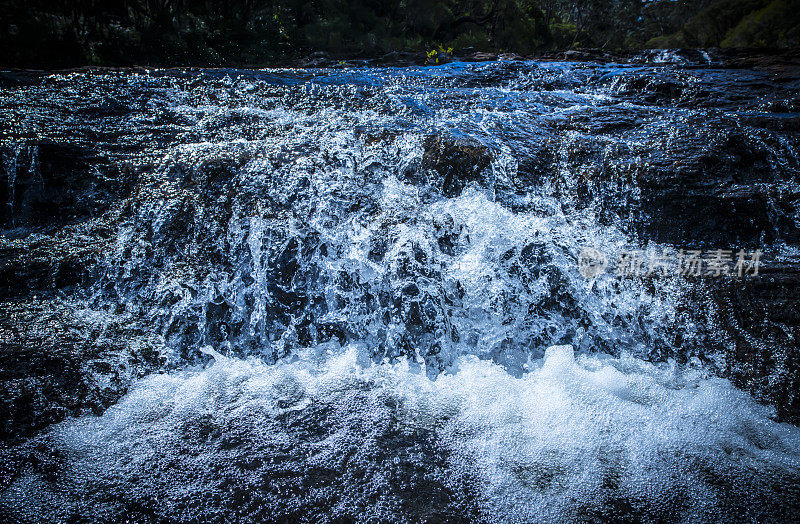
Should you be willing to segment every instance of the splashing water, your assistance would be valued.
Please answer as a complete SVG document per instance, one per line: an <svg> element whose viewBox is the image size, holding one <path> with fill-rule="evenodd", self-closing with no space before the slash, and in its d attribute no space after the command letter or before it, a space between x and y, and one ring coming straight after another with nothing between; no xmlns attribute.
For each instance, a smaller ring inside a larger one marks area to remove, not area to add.
<svg viewBox="0 0 800 524"><path fill-rule="evenodd" d="M38 99L56 88L67 108L81 105L80 90L114 98L129 107L123 123L107 115L75 117L63 124L120 131L107 145L113 161L136 173L129 191L75 229L85 236L108 230L86 286L59 297L94 334L124 324L133 356L144 345L156 347L164 366L132 384L129 392L101 415L68 419L6 454L23 465L0 486L0 507L15 518L42 521L376 522L491 521L511 522L641 520L646 521L789 520L800 512L800 429L774 421L772 411L715 374L719 345L709 346L709 329L688 305L692 285L676 274L626 280L608 272L587 280L577 270L580 247L659 249L675 246L635 222L648 214L642 180L703 140L702 131L730 124L748 110L735 93L705 92L715 81L714 70L644 70L641 66L501 63L482 65L454 64L432 68L257 72L118 74L57 77L4 98ZM794 169L791 142L752 134L777 176ZM702 130L674 136L678 125L707 116ZM784 241L781 216L775 217L776 245ZM735 87L751 80L743 73L729 81ZM681 92L662 88L678 77Z"/></svg>
<svg viewBox="0 0 800 524"><path fill-rule="evenodd" d="M723 380L709 378L700 370L651 365L633 357L574 356L572 346L549 347L543 360L530 362L530 373L515 379L500 366L474 357L458 357L455 371L432 382L405 362L365 366L361 348L315 348L294 363L273 365L214 354L215 362L205 368L148 377L101 417L81 419L61 425L47 437L58 443L59 460L68 464L54 480L41 473L20 478L2 495L5 503L21 507L34 498L39 502L28 507L32 517L65 520L77 513L99 521L121 513L135 520L157 514L182 522L230 517L251 521L329 521L356 516L357 520L417 520L426 514L513 522L602 520L622 515L692 522L715 520L721 513L746 519L779 521L793 514L791 491L796 489L800 464L800 430L768 421L767 410Z"/></svg>

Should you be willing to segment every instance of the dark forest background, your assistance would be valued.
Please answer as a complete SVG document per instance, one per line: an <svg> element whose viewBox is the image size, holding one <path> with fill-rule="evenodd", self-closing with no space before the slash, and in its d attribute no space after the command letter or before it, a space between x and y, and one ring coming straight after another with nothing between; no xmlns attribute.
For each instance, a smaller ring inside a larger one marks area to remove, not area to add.
<svg viewBox="0 0 800 524"><path fill-rule="evenodd" d="M600 48L608 51L660 47L792 47L800 45L800 0L277 0L0 0L0 66L58 68L86 65L263 65L287 62L320 51L339 58L374 57L397 51L424 52L434 50L513 52L524 55L572 48Z"/></svg>

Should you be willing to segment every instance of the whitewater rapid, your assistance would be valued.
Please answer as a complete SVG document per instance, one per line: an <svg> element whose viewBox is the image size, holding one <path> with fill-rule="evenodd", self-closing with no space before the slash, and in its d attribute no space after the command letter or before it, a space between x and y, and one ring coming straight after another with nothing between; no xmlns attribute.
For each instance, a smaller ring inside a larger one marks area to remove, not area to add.
<svg viewBox="0 0 800 524"><path fill-rule="evenodd" d="M19 506L30 517L61 521L77 514L98 519L114 513L106 497L114 492L119 502L141 501L176 522L221 519L223 507L244 519L278 520L289 511L274 501L288 497L303 513L306 521L335 521L337 517L358 514L358 521L396 520L404 499L394 491L423 490L419 498L440 496L442 489L457 492L469 484L476 516L500 522L580 521L636 515L677 522L715 521L724 515L744 520L778 521L792 514L791 502L800 469L800 429L770 421L769 410L722 379L709 377L702 369L650 364L631 356L575 355L572 346L549 347L543 359L530 360L526 375L516 379L496 364L470 356L457 358L452 372L431 380L407 361L373 365L363 347L330 345L306 350L295 362L267 365L260 360L226 357L214 351L214 361L203 367L146 377L123 400L99 417L86 417L58 425L48 438L69 466L54 479L31 474L17 480L1 495L4 503ZM399 486L397 469L420 467L427 482L442 484L435 491L413 476ZM415 440L430 439L426 446L407 444L387 450L389 432ZM246 492L247 508L236 506L235 490ZM285 477L310 478L308 483L279 485ZM321 481L322 471L340 478ZM314 510L319 499L331 506ZM347 470L361 472L349 478Z"/></svg>
<svg viewBox="0 0 800 524"><path fill-rule="evenodd" d="M25 108L18 135L62 135L81 144L71 149L48 143L14 144L11 188L16 192L7 244L47 250L46 268L62 251L74 274L52 279L56 290L11 299L30 318L67 318L47 325L58 351L75 352L74 376L81 396L46 420L1 452L0 515L31 522L614 522L790 521L800 513L800 428L780 421L775 409L724 379L742 354L705 282L670 272L624 277L609 269L587 279L579 270L578 255L588 246L614 257L624 250L671 253L695 243L712 247L726 233L704 223L728 216L701 205L740 206L747 212L735 242L764 241L765 259L789 253L792 182L795 155L788 125L758 128L768 85L760 73L637 65L500 62L421 68L375 68L309 71L205 72L172 71L55 75L3 95L3 108ZM679 196L696 206L673 207L671 190L727 168L742 150L771 183L769 220L758 224L747 205L762 201L737 187L715 201L692 186ZM66 218L49 229L36 225L41 172L69 153L72 163L54 172L76 187L76 202L100 202L87 211L65 197L57 201ZM14 379L18 399L48 399L50 385L33 374ZM85 94L119 103L107 110L86 108ZM753 379L779 385L785 370L779 366Z"/></svg>

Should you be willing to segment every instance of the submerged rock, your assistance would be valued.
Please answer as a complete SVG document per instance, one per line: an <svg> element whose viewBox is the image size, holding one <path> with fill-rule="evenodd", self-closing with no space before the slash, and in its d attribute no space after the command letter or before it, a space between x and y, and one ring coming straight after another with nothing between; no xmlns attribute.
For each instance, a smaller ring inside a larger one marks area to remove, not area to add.
<svg viewBox="0 0 800 524"><path fill-rule="evenodd" d="M99 216L130 190L131 181L105 153L75 144L44 140L19 142L1 149L3 168L0 177L0 199L4 204L4 216L0 227L51 227Z"/></svg>
<svg viewBox="0 0 800 524"><path fill-rule="evenodd" d="M455 139L438 136L429 136L424 143L424 153L422 159L422 168L428 175L429 182L436 187L447 197L457 197L465 187L471 183L476 182L486 185L487 177L486 171L491 161L491 153L488 147L473 141Z"/></svg>
<svg viewBox="0 0 800 524"><path fill-rule="evenodd" d="M90 414L98 415L125 394L132 382L163 363L156 346L146 335L130 329L118 320L82 318L68 303L33 299L0 302L0 410L5 414L0 429L0 442L13 444L52 424L71 416Z"/></svg>

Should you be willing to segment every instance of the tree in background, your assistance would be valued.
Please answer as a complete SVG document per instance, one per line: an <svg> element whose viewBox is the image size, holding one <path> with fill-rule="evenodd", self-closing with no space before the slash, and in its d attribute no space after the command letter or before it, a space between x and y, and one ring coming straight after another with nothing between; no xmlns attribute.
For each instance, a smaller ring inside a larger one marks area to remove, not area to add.
<svg viewBox="0 0 800 524"><path fill-rule="evenodd" d="M322 50L343 57L373 56L392 51L426 51L439 46L487 51L512 51L523 54L574 47L593 47L611 50L625 48L732 45L798 45L796 1L792 0L222 0L0 0L0 40L2 65L55 68L87 64L212 65L241 65L274 63Z"/></svg>
<svg viewBox="0 0 800 524"><path fill-rule="evenodd" d="M734 47L753 46L780 47L795 47L800 46L800 6L791 0L774 0L763 8L750 13L741 19L737 25L728 31L720 44L724 46Z"/></svg>

